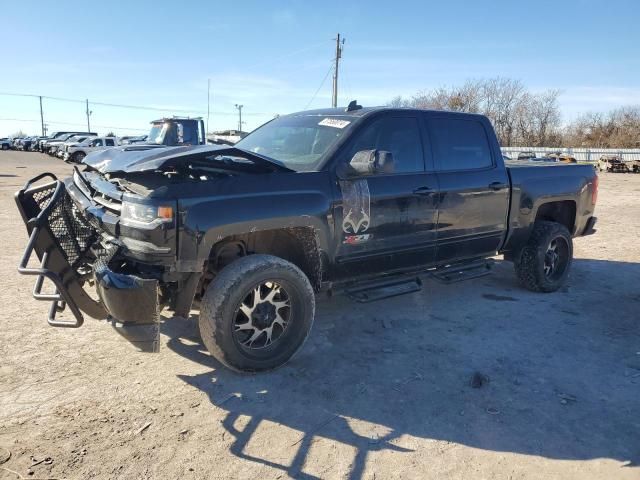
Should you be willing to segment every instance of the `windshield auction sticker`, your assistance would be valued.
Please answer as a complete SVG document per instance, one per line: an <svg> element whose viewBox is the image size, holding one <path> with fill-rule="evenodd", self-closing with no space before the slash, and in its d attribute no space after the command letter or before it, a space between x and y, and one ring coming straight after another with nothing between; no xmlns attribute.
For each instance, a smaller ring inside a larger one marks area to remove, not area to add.
<svg viewBox="0 0 640 480"><path fill-rule="evenodd" d="M323 120L318 123L318 125L327 126L335 128L340 128L340 129L344 128L351 123L350 121L342 120L331 118L324 118Z"/></svg>

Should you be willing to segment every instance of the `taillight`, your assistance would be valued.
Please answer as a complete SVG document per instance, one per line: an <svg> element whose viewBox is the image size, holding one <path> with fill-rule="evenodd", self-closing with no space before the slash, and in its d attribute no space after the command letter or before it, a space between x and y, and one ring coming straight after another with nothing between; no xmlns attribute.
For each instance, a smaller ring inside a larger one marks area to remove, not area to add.
<svg viewBox="0 0 640 480"><path fill-rule="evenodd" d="M595 205L597 201L598 194L598 190L599 178L596 173L596 175L593 181L592 188L592 204Z"/></svg>

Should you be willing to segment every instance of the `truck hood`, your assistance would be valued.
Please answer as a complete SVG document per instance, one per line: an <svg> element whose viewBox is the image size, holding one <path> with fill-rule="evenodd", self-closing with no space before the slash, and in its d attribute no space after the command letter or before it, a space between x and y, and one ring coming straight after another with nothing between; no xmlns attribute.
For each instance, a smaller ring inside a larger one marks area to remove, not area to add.
<svg viewBox="0 0 640 480"><path fill-rule="evenodd" d="M126 146L114 147L92 153L86 156L82 162L91 168L104 174L108 173L121 172L131 173L136 172L154 171L192 161L198 158L204 159L221 155L226 155L245 158L257 165L279 171L293 171L276 160L251 152L225 145L182 146L170 147L159 145L141 145L131 144ZM215 166L224 168L224 164Z"/></svg>

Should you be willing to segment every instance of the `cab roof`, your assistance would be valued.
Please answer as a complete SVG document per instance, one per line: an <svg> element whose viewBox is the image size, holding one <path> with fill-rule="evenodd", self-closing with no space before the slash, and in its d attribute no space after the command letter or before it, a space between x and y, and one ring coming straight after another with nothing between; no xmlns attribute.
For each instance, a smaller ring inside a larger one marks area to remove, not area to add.
<svg viewBox="0 0 640 480"><path fill-rule="evenodd" d="M424 109L408 107L398 107L377 106L373 107L363 107L356 110L347 111L345 107L335 108L330 108L310 110L296 112L282 116L338 116L359 117L363 117L375 112L385 111L408 112L431 112L440 114L444 113L452 115L469 116L475 116L484 117L484 115L476 113L461 112L457 112L442 110Z"/></svg>

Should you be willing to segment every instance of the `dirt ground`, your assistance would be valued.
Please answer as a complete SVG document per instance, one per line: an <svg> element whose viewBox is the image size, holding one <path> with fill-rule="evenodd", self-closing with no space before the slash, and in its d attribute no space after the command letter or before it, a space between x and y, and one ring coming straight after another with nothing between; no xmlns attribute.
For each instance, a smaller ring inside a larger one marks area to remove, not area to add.
<svg viewBox="0 0 640 480"><path fill-rule="evenodd" d="M47 169L62 174L71 169L59 160L32 153L0 152L0 271L3 283L0 292L0 478L246 479L314 478L475 478L640 479L640 174L601 174L597 234L575 240L575 262L567 288L552 294L535 294L518 287L511 264L499 261L493 275L449 286L427 281L422 292L362 306L342 297L318 299L316 323L304 350L287 366L272 373L251 376L235 374L217 365L199 343L195 320L163 319L161 353L138 353L104 323L89 319L80 330L50 328L46 325L47 304L30 299L33 279L18 275L16 268L27 237L12 196L27 178ZM469 386L475 371L489 381L478 389Z"/></svg>

